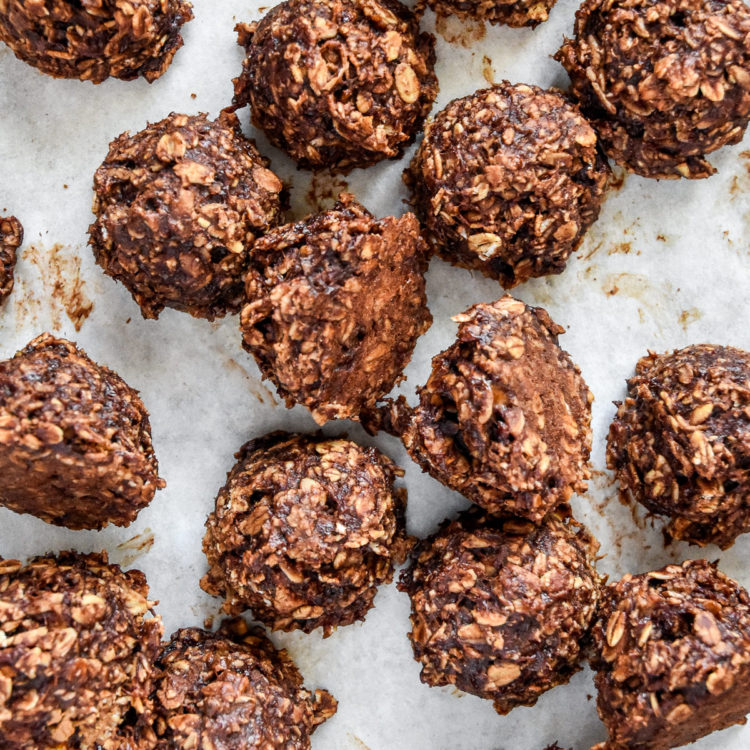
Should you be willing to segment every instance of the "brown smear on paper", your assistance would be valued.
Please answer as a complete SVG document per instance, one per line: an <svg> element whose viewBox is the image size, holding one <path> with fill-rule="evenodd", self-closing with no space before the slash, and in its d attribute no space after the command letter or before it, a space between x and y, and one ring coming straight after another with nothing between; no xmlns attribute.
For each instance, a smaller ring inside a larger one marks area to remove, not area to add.
<svg viewBox="0 0 750 750"><path fill-rule="evenodd" d="M682 310L679 316L679 322L684 331L687 331L689 325L698 320L702 317L702 313L698 308L692 307L686 310Z"/></svg>
<svg viewBox="0 0 750 750"><path fill-rule="evenodd" d="M42 297L37 296L29 283L21 280L21 291L15 295L16 318L19 323L27 322L29 317L35 318L46 309L49 311L51 328L57 332L62 328L64 313L74 325L76 331L80 330L84 322L93 310L94 304L85 292L85 282L80 278L81 264L80 258L73 248L58 243L49 248L45 248L34 244L27 246L22 255L22 259L24 263L35 267L37 278L41 283Z"/></svg>
<svg viewBox="0 0 750 750"><path fill-rule="evenodd" d="M636 299L641 299L642 295L649 292L650 286L648 277L640 274L620 273L615 274L609 274L606 278L602 286L604 292L608 297L620 293Z"/></svg>
<svg viewBox="0 0 750 750"><path fill-rule="evenodd" d="M484 22L473 19L461 19L456 16L448 16L436 15L435 31L447 42L451 44L457 44L465 48L470 48L478 41L485 37L485 27Z"/></svg>
<svg viewBox="0 0 750 750"><path fill-rule="evenodd" d="M629 254L632 249L632 242L623 242L615 245L610 248L607 253L608 255L621 254Z"/></svg>
<svg viewBox="0 0 750 750"><path fill-rule="evenodd" d="M628 173L625 169L618 167L614 167L612 171L613 175L610 181L609 185L610 191L619 191L624 186Z"/></svg>
<svg viewBox="0 0 750 750"><path fill-rule="evenodd" d="M484 78L489 84L493 86L495 85L493 64L491 58L485 55L482 59L482 74Z"/></svg>
<svg viewBox="0 0 750 750"><path fill-rule="evenodd" d="M275 407L279 405L273 394L269 389L250 374L242 365L232 358L227 358L225 361L228 369L240 372L247 381L249 389L261 404L265 404L268 402Z"/></svg>
<svg viewBox="0 0 750 750"><path fill-rule="evenodd" d="M370 750L369 746L368 746L358 737L350 733L346 733L356 748L360 750Z"/></svg>
<svg viewBox="0 0 750 750"><path fill-rule="evenodd" d="M120 564L123 567L128 567L133 564L136 560L151 549L154 543L155 539L154 533L150 528L146 528L140 533L123 542L117 546L117 550L125 553Z"/></svg>

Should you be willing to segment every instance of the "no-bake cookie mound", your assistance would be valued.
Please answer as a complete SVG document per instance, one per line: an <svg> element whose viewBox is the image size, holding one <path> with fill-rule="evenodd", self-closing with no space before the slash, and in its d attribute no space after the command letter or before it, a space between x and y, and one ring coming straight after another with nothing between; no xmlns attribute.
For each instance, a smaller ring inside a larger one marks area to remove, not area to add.
<svg viewBox="0 0 750 750"><path fill-rule="evenodd" d="M265 132L272 143L287 152L302 167L347 171L355 167L365 167L386 158L397 158L415 138L436 97L438 86L434 70L434 37L420 32L417 16L397 0L289 0L274 7L259 23L238 25L239 43L247 50L242 73L235 81L235 106L250 105L253 123Z"/></svg>
<svg viewBox="0 0 750 750"><path fill-rule="evenodd" d="M368 414L364 422L369 430L384 429L401 437L411 457L431 476L494 514L510 514L538 522L552 509L568 500L573 492L584 492L589 474L588 461L591 445L590 421L592 396L578 369L558 343L558 335L564 331L543 309L530 307L508 295L491 304L478 304L453 319L460 323L456 343L433 358L431 378L418 391L419 405L410 409L403 396Z"/></svg>
<svg viewBox="0 0 750 750"><path fill-rule="evenodd" d="M557 0L428 0L427 4L433 9L438 16L447 17L454 15L466 20L481 20L497 25L506 25L512 27L521 27L528 26L534 28L548 19L550 12Z"/></svg>
<svg viewBox="0 0 750 750"><path fill-rule="evenodd" d="M180 33L182 25L193 18L191 3L180 0L93 0L84 1L63 0L0 0L0 39L6 43L19 59L54 77L75 78L100 83L109 76L129 81L143 75L150 83L160 77L168 68L174 55L184 42Z"/></svg>
<svg viewBox="0 0 750 750"><path fill-rule="evenodd" d="M592 663L598 695L598 711L609 732L609 741L597 746L598 750L661 750L686 745L714 731L743 721L750 710L750 598L745 590L703 559L669 566L659 571L634 576L630 575L604 589L597 621L592 630L596 653Z"/></svg>
<svg viewBox="0 0 750 750"><path fill-rule="evenodd" d="M24 567L17 561L0 559L0 736L4 750L75 748L82 750L118 750L148 746L138 741L139 729L149 714L153 675L153 661L160 652L161 620L148 616L151 609L145 577L140 571L122 572L118 566L107 564L106 555L82 555L68 551L57 557L37 557Z"/></svg>
<svg viewBox="0 0 750 750"><path fill-rule="evenodd" d="M705 156L723 146L740 142L750 118L750 8L741 0L625 0L616 3L605 0L585 0L576 15L575 38L566 40L556 56L571 76L572 89L586 115L590 117L608 155L619 164L643 176L658 178L703 178L715 173Z"/></svg>
<svg viewBox="0 0 750 750"><path fill-rule="evenodd" d="M90 226L90 242L99 265L131 292L146 318L156 318L165 306L210 319L239 310L243 296L243 276L248 264L249 250L257 237L279 222L282 210L282 185L252 142L243 137L236 116L224 113L214 122L204 116L173 114L131 136L127 131L110 144L109 154L94 176L96 222Z"/></svg>
<svg viewBox="0 0 750 750"><path fill-rule="evenodd" d="M276 630L311 632L320 626L328 636L333 629L362 619L372 606L378 585L391 581L395 564L404 561L410 543L404 531L405 490L393 487L400 470L377 449L361 447L349 440L276 433L248 442L237 455L238 461L217 497L215 509L208 518L203 546L211 568L200 584L208 593L226 597L225 610L234 614L250 607L254 616Z"/></svg>
<svg viewBox="0 0 750 750"><path fill-rule="evenodd" d="M436 535L420 543L413 551L411 566L402 573L399 588L410 595L412 606L412 630L410 636L416 660L422 664L421 680L428 685L450 685L492 701L498 713L505 714L518 705L533 705L542 693L559 684L565 683L579 668L581 648L596 609L600 580L593 565L598 545L584 528L554 512L539 526L519 520L500 520L475 509L442 526Z"/></svg>
<svg viewBox="0 0 750 750"><path fill-rule="evenodd" d="M128 526L166 483L158 477L158 466L152 446L148 413L137 393L114 372L93 362L72 343L44 333L10 359L0 363L0 504L20 513L30 513L50 523L74 529L98 529L110 523L120 526Z"/></svg>
<svg viewBox="0 0 750 750"><path fill-rule="evenodd" d="M241 324L245 348L254 355L264 376L272 380L288 405L305 404L319 423L335 418L356 418L365 408L370 408L400 380L419 336L427 330L432 320L426 301L424 277L428 251L414 214L377 219L347 194L333 209L281 227L259 240L252 249L246 284L247 304L242 311Z"/></svg>
<svg viewBox="0 0 750 750"><path fill-rule="evenodd" d="M709 345L695 345L666 354L650 354L637 362L635 376L628 380L628 397L620 404L609 433L607 456L608 467L615 470L623 497L635 499L651 511L669 517L667 535L699 545L714 543L724 548L731 546L738 535L750 530L750 354L735 348Z"/></svg>
<svg viewBox="0 0 750 750"><path fill-rule="evenodd" d="M21 224L16 218L12 217L0 217L0 305L11 294L14 284L14 273L17 256L17 251L23 241L23 229Z"/></svg>
<svg viewBox="0 0 750 750"><path fill-rule="evenodd" d="M451 263L479 271L510 288L532 277L559 273L599 213L610 172L598 149L596 133L579 111L561 92L505 82L450 103L426 126L424 139L404 176L412 194L412 203L434 250Z"/></svg>
<svg viewBox="0 0 750 750"><path fill-rule="evenodd" d="M285 651L277 651L260 630L249 631L243 620L224 621L217 634L195 628L183 629L174 634L158 659L155 698L156 730L159 750L193 750L197 748L214 748L218 750L266 750L271 747L286 750L310 750L310 736L318 726L336 712L336 700L323 689L312 693L303 687L301 674Z"/></svg>

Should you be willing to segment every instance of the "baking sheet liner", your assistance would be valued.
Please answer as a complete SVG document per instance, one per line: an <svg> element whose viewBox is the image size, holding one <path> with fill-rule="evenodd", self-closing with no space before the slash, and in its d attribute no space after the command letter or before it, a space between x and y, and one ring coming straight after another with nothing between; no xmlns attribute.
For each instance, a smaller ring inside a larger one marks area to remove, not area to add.
<svg viewBox="0 0 750 750"><path fill-rule="evenodd" d="M26 229L13 294L0 311L0 357L8 357L44 329L79 342L93 359L110 367L141 392L152 418L154 445L167 486L131 527L74 533L0 508L0 556L21 558L67 548L89 551L107 549L113 561L145 571L167 632L217 616L221 602L204 594L197 583L207 568L201 549L204 520L242 442L273 429L314 430L314 423L304 408L286 409L241 347L236 316L212 324L167 309L157 321L144 321L126 290L102 274L86 244L93 174L113 138L126 129L135 131L173 111L215 115L230 102L242 58L233 29L235 23L259 18L264 9L250 2L194 0L195 20L184 27L185 45L164 77L154 83L109 81L101 85L49 79L0 49L0 211L17 215ZM527 303L543 306L567 331L560 341L577 362L594 394L594 475L588 494L574 499L574 510L602 542L601 568L613 578L688 558L718 559L723 570L749 587L750 534L729 550L663 544L661 526L620 503L603 459L607 427L638 357L702 341L750 348L746 302L750 281L750 146L746 142L711 157L719 173L705 181L657 182L620 174L598 220L562 275L530 281L513 292ZM314 734L313 750L539 750L556 739L561 746L584 750L606 734L596 715L592 674L586 669L530 707L500 718L488 702L452 689L422 686L407 638L409 602L393 585L382 587L365 622L342 628L325 641L317 634L274 634L273 641L289 650L311 687L327 687L339 700L339 713ZM422 26L437 33L437 69L441 89L435 111L454 98L498 80L565 86L565 71L550 58L573 23L576 2L561 0L545 23L532 32L445 20L435 29L435 16L427 10ZM340 178L302 172L249 126L247 110L241 121L279 175L292 183L292 213L298 218L348 188L376 215L402 214L406 192L399 177L414 148L400 162L389 162ZM450 317L476 302L494 300L503 293L497 283L434 259L428 275L429 304L436 323L420 340L400 390L411 397L428 375L431 357L452 342L456 328ZM329 423L323 431L377 445L406 469L409 531L421 537L467 502L419 471L393 437L369 438L356 424ZM750 747L750 727L733 727L695 744L696 750L738 750Z"/></svg>

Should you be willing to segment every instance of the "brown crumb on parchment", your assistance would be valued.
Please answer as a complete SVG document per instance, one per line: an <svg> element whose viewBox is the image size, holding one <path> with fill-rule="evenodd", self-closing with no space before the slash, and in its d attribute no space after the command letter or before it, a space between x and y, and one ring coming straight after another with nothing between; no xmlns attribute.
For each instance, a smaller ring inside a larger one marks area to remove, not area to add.
<svg viewBox="0 0 750 750"><path fill-rule="evenodd" d="M127 527L165 484L158 475L158 464L153 451L148 413L137 393L114 372L95 363L73 343L43 333L12 358L0 362L0 504L16 512L33 514L47 522L73 529L99 529L110 523Z"/></svg>
<svg viewBox="0 0 750 750"><path fill-rule="evenodd" d="M492 701L497 712L504 715L519 705L534 705L541 694L555 686L567 682L580 668L581 650L596 609L600 580L593 563L599 546L584 528L562 514L551 513L539 527L527 521L495 519L476 508L443 525L437 534L415 546L410 567L402 573L399 588L410 595L412 607L410 638L416 658L422 664L421 680L428 685L451 685Z"/></svg>
<svg viewBox="0 0 750 750"><path fill-rule="evenodd" d="M4 0L0 5L0 40L4 41L19 59L54 77L79 79L99 83L111 76L124 80L132 80L141 75L150 83L163 75L183 41L180 32L182 25L193 18L192 5L184 0L90 0L86 2L72 2L68 0Z"/></svg>
<svg viewBox="0 0 750 750"><path fill-rule="evenodd" d="M657 178L704 178L716 171L704 157L723 146L740 142L750 118L750 8L741 0L625 0L616 3L609 0L585 0L576 14L575 38L566 40L555 56L570 74L573 92L593 124L610 159L641 176Z"/></svg>
<svg viewBox="0 0 750 750"><path fill-rule="evenodd" d="M598 150L596 133L579 111L561 92L506 81L450 103L427 124L423 141L404 176L411 193L411 202L425 229L426 237L436 252L447 261L499 280L508 289L530 278L562 272L568 259L598 216L610 174L609 168Z"/></svg>
<svg viewBox="0 0 750 750"><path fill-rule="evenodd" d="M703 344L690 346L667 354L650 353L637 362L635 375L629 379L627 398L620 404L609 431L607 454L607 465L616 472L623 498L636 500L651 511L670 519L666 531L669 537L701 545L712 543L728 549L738 535L750 531L750 354L736 348Z"/></svg>
<svg viewBox="0 0 750 750"><path fill-rule="evenodd" d="M695 560L639 575L627 575L620 581L604 588L597 620L592 631L595 651L592 661L598 693L597 706L600 717L608 729L609 739L591 750L664 750L689 744L714 731L745 721L745 716L750 710L750 598L745 590L705 560Z"/></svg>
<svg viewBox="0 0 750 750"><path fill-rule="evenodd" d="M585 492L592 435L590 427L592 396L577 367L558 343L558 335L564 332L542 308L529 307L508 295L491 304L478 304L453 319L460 323L456 343L432 359L432 373L425 386L418 389L419 405L411 409L402 395L396 402L388 401L375 413L369 413L363 423L370 430L384 429L401 437L411 457L431 476L494 514L513 514L539 523L548 512L569 499L574 492Z"/></svg>
<svg viewBox="0 0 750 750"><path fill-rule="evenodd" d="M252 250L245 288L247 303L240 314L244 348L253 354L264 376L272 381L288 406L304 404L319 424L334 418L358 418L361 411L370 408L402 378L402 372L410 359L418 337L428 329L432 319L427 306L424 277L429 252L414 214L377 219L346 193L333 209L275 229L256 242Z"/></svg>
<svg viewBox="0 0 750 750"><path fill-rule="evenodd" d="M210 594L226 598L224 610L233 615L250 608L254 616L275 630L310 632L320 627L326 637L336 628L363 619L373 604L378 585L391 581L395 564L404 561L411 542L404 530L406 491L393 485L401 470L375 448L363 448L348 440L276 433L248 442L237 455L238 462L231 471L207 521L203 547L211 567L200 586Z"/></svg>
<svg viewBox="0 0 750 750"><path fill-rule="evenodd" d="M109 565L105 554L82 555L65 551L56 557L36 557L25 567L18 561L0 559L0 730L3 750L58 750L63 747L84 750L117 750L152 747L147 741L155 658L159 652L162 629L160 618L148 616L154 603L149 600L145 576L138 570L123 572L117 565Z"/></svg>
<svg viewBox="0 0 750 750"><path fill-rule="evenodd" d="M398 158L417 135L436 97L438 86L434 70L434 37L420 31L416 14L396 0L286 0L275 7L258 23L238 25L239 43L247 51L241 75L235 80L235 107L250 105L253 124L265 132L270 141L303 167L346 172L356 167L365 167L387 158Z"/></svg>
<svg viewBox="0 0 750 750"><path fill-rule="evenodd" d="M326 690L317 690L313 693L303 687L302 677L285 650L276 650L259 628L251 630L242 619L223 621L216 634L195 628L182 629L173 634L156 663L157 674L154 694L155 728L158 739L157 750L194 750L198 748L261 750L280 748L287 750L310 750L310 736L317 727L336 712L337 702Z"/></svg>
<svg viewBox="0 0 750 750"><path fill-rule="evenodd" d="M17 251L23 241L23 226L14 216L0 218L0 305L11 294L14 284L14 273L17 256Z"/></svg>
<svg viewBox="0 0 750 750"><path fill-rule="evenodd" d="M243 277L247 268L250 250L256 238L280 221L284 204L283 185L252 142L243 137L236 116L223 112L215 122L203 115L191 116L173 113L132 136L126 131L111 143L107 157L94 176L94 222L89 229L90 241L97 263L131 292L145 318L156 318L166 306L210 320L239 310L243 300Z"/></svg>

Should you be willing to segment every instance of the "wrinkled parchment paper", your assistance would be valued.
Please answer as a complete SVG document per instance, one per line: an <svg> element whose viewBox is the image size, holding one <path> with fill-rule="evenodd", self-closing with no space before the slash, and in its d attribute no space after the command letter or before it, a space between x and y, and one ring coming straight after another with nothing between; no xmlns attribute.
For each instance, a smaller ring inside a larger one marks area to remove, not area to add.
<svg viewBox="0 0 750 750"><path fill-rule="evenodd" d="M112 368L140 392L151 413L155 448L167 486L130 528L74 533L0 508L0 556L22 558L57 549L108 550L113 561L145 570L167 633L217 615L221 602L202 593L197 583L207 567L200 548L204 520L242 442L272 429L311 430L315 426L305 409L286 410L241 346L236 317L212 324L167 309L157 321L144 321L126 290L102 274L86 245L92 177L113 138L126 129L135 131L173 111L217 113L229 103L242 58L232 26L261 16L258 4L236 0L194 0L196 18L183 29L186 42L167 74L156 83L108 81L101 85L50 79L15 59L8 49L0 46L0 211L17 214L26 229L14 293L0 312L0 357L8 357L45 329L77 341L95 360ZM705 341L750 349L746 300L750 279L750 154L746 144L725 149L711 159L720 173L706 181L656 182L630 175L611 193L597 222L563 275L529 282L513 292L525 302L542 306L568 331L560 341L577 362L594 394L594 475L588 495L574 499L574 512L593 529L602 544L601 568L613 578L693 557L719 558L722 570L750 586L750 534L726 552L677 544L664 549L660 527L620 503L604 463L605 437L614 408L639 355ZM550 742L582 750L605 736L596 714L592 675L587 669L541 698L536 706L499 717L488 702L452 689L422 686L407 638L409 601L393 584L382 588L365 623L345 627L324 641L318 634L274 634L273 641L289 650L311 687L327 687L339 700L339 712L314 734L314 750L540 750ZM550 58L573 25L575 0L561 0L543 25L533 31L440 21L437 48L441 91L435 109L494 80L565 86L565 71ZM242 122L282 177L291 181L293 216L302 217L326 195L347 187L376 215L403 213L405 192L399 176L409 157L351 174L346 181L297 173L290 161L249 128L247 110ZM430 358L452 342L456 329L450 318L475 302L495 300L502 292L497 283L433 259L428 278L428 296L435 323L418 344L401 391L411 396L428 375ZM368 438L356 424L329 424L324 430L378 445L406 469L409 532L424 536L467 502L419 471L393 437ZM750 746L750 728L735 727L698 742L696 749L740 750ZM428 10L423 25L435 31L435 16Z"/></svg>

